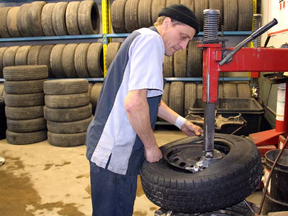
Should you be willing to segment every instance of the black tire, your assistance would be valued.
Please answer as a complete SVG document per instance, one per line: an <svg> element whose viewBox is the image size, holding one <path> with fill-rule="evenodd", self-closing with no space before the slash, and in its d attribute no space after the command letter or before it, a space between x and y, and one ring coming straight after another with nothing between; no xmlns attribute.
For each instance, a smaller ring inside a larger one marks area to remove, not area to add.
<svg viewBox="0 0 288 216"><path fill-rule="evenodd" d="M252 30L253 14L253 0L242 0L240 1L238 0L238 8L239 12L238 21L238 31L250 31Z"/></svg>
<svg viewBox="0 0 288 216"><path fill-rule="evenodd" d="M44 109L44 115L45 119L50 121L57 122L70 122L77 121L89 118L92 114L92 106L90 103L89 105L82 107L77 108L59 109L50 108L45 106Z"/></svg>
<svg viewBox="0 0 288 216"><path fill-rule="evenodd" d="M121 43L122 42L110 42L107 47L106 56L106 67L108 71L109 67L117 54L119 49L120 49Z"/></svg>
<svg viewBox="0 0 288 216"><path fill-rule="evenodd" d="M203 90L203 84L197 84L197 99L202 99L203 93L202 94Z"/></svg>
<svg viewBox="0 0 288 216"><path fill-rule="evenodd" d="M151 201L162 208L177 212L183 212L195 213L210 212L231 206L242 201L253 192L258 186L261 180L262 174L262 167L260 155L254 143L249 140L239 136L219 134L215 133L215 149L216 149L226 154L222 159L203 170L196 173L192 173L187 171L180 171L169 167L165 159L155 163L149 163L145 160L142 166L140 174L142 182L142 186L147 197ZM195 137L190 137L172 142L165 145L160 148L164 158L173 150L178 147L181 150L190 148L190 156L194 153L193 160L195 161L197 157L202 155L203 142L203 138Z"/></svg>
<svg viewBox="0 0 288 216"><path fill-rule="evenodd" d="M152 23L153 25L156 21L158 17L158 15L161 9L165 7L166 5L166 0L152 0L151 11L152 19Z"/></svg>
<svg viewBox="0 0 288 216"><path fill-rule="evenodd" d="M34 132L28 133L17 133L7 130L6 133L6 138L8 143L10 144L21 145L37 143L43 141L47 139L47 132L46 130Z"/></svg>
<svg viewBox="0 0 288 216"><path fill-rule="evenodd" d="M52 13L52 21L53 29L56 35L59 36L68 35L68 33L65 20L65 14L68 3L66 2L58 2L54 7Z"/></svg>
<svg viewBox="0 0 288 216"><path fill-rule="evenodd" d="M187 75L187 52L186 48L185 50L180 49L182 50L178 50L174 55L174 76L177 77L186 77Z"/></svg>
<svg viewBox="0 0 288 216"><path fill-rule="evenodd" d="M59 95L76 94L87 93L88 91L88 81L85 79L61 79L59 80L51 80L44 82L44 93L47 95Z"/></svg>
<svg viewBox="0 0 288 216"><path fill-rule="evenodd" d="M20 7L13 7L8 11L7 16L7 27L8 31L12 38L13 37L21 37L21 35L18 29L17 24L17 15L19 11Z"/></svg>
<svg viewBox="0 0 288 216"><path fill-rule="evenodd" d="M43 107L45 106L40 106L22 107L12 107L6 106L5 109L6 116L8 119L15 120L24 120L40 118L44 116Z"/></svg>
<svg viewBox="0 0 288 216"><path fill-rule="evenodd" d="M8 94L26 94L39 93L43 92L43 84L46 79L41 79L43 80L22 81L6 81L4 82L5 92Z"/></svg>
<svg viewBox="0 0 288 216"><path fill-rule="evenodd" d="M94 115L97 105L98 99L100 95L100 93L102 89L103 83L95 83L92 88L90 97L90 101L92 105L92 112Z"/></svg>
<svg viewBox="0 0 288 216"><path fill-rule="evenodd" d="M184 99L185 97L184 104L184 116L187 116L191 107L192 109L195 102L196 102L197 94L197 88L195 83L185 83L185 92Z"/></svg>
<svg viewBox="0 0 288 216"><path fill-rule="evenodd" d="M26 133L39 131L47 129L46 128L46 121L43 117L41 118L25 120L15 120L7 119L7 127L9 131L13 132L22 133Z"/></svg>
<svg viewBox="0 0 288 216"><path fill-rule="evenodd" d="M86 132L89 125L93 118L92 114L89 118L82 120L71 122L55 122L47 121L47 127L49 132L60 134L70 134Z"/></svg>
<svg viewBox="0 0 288 216"><path fill-rule="evenodd" d="M171 6L173 4L180 4L180 0L166 0L166 7Z"/></svg>
<svg viewBox="0 0 288 216"><path fill-rule="evenodd" d="M202 68L203 64L202 61L203 55L203 51L202 49L197 47L197 45L199 41L190 41L188 45L188 63L187 76L190 77L202 77L202 73L203 69Z"/></svg>
<svg viewBox="0 0 288 216"><path fill-rule="evenodd" d="M9 38L12 36L9 33L7 26L7 17L8 11L12 8L10 7L3 7L1 8L0 9L0 18L1 22L0 25L0 36L3 38Z"/></svg>
<svg viewBox="0 0 288 216"><path fill-rule="evenodd" d="M15 66L15 56L17 52L20 47L21 46L13 46L9 47L5 50L3 58L3 65L4 67L11 66Z"/></svg>
<svg viewBox="0 0 288 216"><path fill-rule="evenodd" d="M4 54L7 48L8 47L1 47L0 50L0 78L3 78L3 62Z"/></svg>
<svg viewBox="0 0 288 216"><path fill-rule="evenodd" d="M50 145L61 147L71 147L80 146L85 144L86 136L86 132L71 134L59 134L48 131L48 141Z"/></svg>
<svg viewBox="0 0 288 216"><path fill-rule="evenodd" d="M15 58L15 65L17 66L22 65L26 65L28 64L27 60L28 58L28 54L31 48L31 46L29 45L25 46L21 46L16 53Z"/></svg>
<svg viewBox="0 0 288 216"><path fill-rule="evenodd" d="M152 0L139 0L138 11L138 16L139 28L146 27L150 27L152 25L152 21L151 10Z"/></svg>
<svg viewBox="0 0 288 216"><path fill-rule="evenodd" d="M79 35L81 34L80 31L78 24L78 12L80 1L72 1L74 2L69 2L66 11L66 22L67 30L70 35Z"/></svg>
<svg viewBox="0 0 288 216"><path fill-rule="evenodd" d="M223 0L209 0L209 9L216 9L220 11L219 23L219 27L218 30L221 30L221 27L223 23L223 14L224 10L223 5Z"/></svg>
<svg viewBox="0 0 288 216"><path fill-rule="evenodd" d="M112 26L114 33L125 33L127 32L125 28L125 6L127 1L125 0L117 0L113 2L111 8L111 18Z"/></svg>
<svg viewBox="0 0 288 216"><path fill-rule="evenodd" d="M28 54L27 61L28 65L38 65L38 59L40 51L42 47L42 45L35 45L31 47Z"/></svg>
<svg viewBox="0 0 288 216"><path fill-rule="evenodd" d="M29 37L33 36L33 35L30 30L28 23L28 12L31 5L32 4L22 4L17 14L17 24L20 34L24 37Z"/></svg>
<svg viewBox="0 0 288 216"><path fill-rule="evenodd" d="M170 87L170 83L167 82L164 87L164 91L162 97L162 101L167 105L169 105L169 97Z"/></svg>
<svg viewBox="0 0 288 216"><path fill-rule="evenodd" d="M82 35L91 34L98 34L100 29L100 22L99 13L97 5L94 1L82 1L79 6L78 13L78 24L80 31Z"/></svg>
<svg viewBox="0 0 288 216"><path fill-rule="evenodd" d="M57 3L49 3L43 6L45 7L42 8L41 19L41 23L43 31L43 33L47 36L54 36L56 35L53 28L52 17L53 10L56 4Z"/></svg>
<svg viewBox="0 0 288 216"><path fill-rule="evenodd" d="M194 0L180 0L180 4L183 4L184 5L193 11L194 11Z"/></svg>
<svg viewBox="0 0 288 216"><path fill-rule="evenodd" d="M200 31L204 30L203 29L204 23L204 19L203 10L210 8L208 7L209 3L208 0L194 0L195 14L199 23L200 23Z"/></svg>
<svg viewBox="0 0 288 216"><path fill-rule="evenodd" d="M64 47L62 57L62 64L64 72L66 77L70 78L74 78L78 77L75 67L74 62L74 58L76 47L79 45L77 44L68 44ZM72 3L71 1L70 3Z"/></svg>
<svg viewBox="0 0 288 216"><path fill-rule="evenodd" d="M52 70L50 63L50 58L51 52L54 46L55 45L43 45L40 50L38 56L38 65L46 65L48 70L48 77L54 77L54 73L53 75Z"/></svg>
<svg viewBox="0 0 288 216"><path fill-rule="evenodd" d="M174 71L173 73L174 69L173 71L174 66L173 62L174 62L173 56L166 56L166 54L164 58L163 71L163 76L166 77L173 77L174 75Z"/></svg>
<svg viewBox="0 0 288 216"><path fill-rule="evenodd" d="M91 96L91 92L94 84L93 83L89 83L88 86L88 91L89 99Z"/></svg>
<svg viewBox="0 0 288 216"><path fill-rule="evenodd" d="M238 0L223 0L224 14L223 23L224 31L237 31L238 27Z"/></svg>
<svg viewBox="0 0 288 216"><path fill-rule="evenodd" d="M16 94L9 94L5 93L5 103L7 106L14 107L26 107L35 106L44 105L44 95L43 93L25 94L18 95Z"/></svg>
<svg viewBox="0 0 288 216"><path fill-rule="evenodd" d="M87 55L87 66L90 77L95 78L99 77L103 77L103 44L101 43L91 43L88 48Z"/></svg>
<svg viewBox="0 0 288 216"><path fill-rule="evenodd" d="M223 98L224 96L224 91L223 84L219 84L218 89L218 98Z"/></svg>
<svg viewBox="0 0 288 216"><path fill-rule="evenodd" d="M4 84L2 83L0 83L0 100L1 98L0 102L2 99L2 98L4 91Z"/></svg>
<svg viewBox="0 0 288 216"><path fill-rule="evenodd" d="M33 36L44 36L44 33L42 27L41 18L41 14L43 7L46 3L47 2L41 1L37 2L35 2L31 4L29 9L28 12L27 19L28 25Z"/></svg>
<svg viewBox="0 0 288 216"><path fill-rule="evenodd" d="M180 115L183 116L184 114L183 109L184 111L184 83L182 82L172 82L170 86L169 103L169 107Z"/></svg>
<svg viewBox="0 0 288 216"><path fill-rule="evenodd" d="M86 78L90 77L89 72L87 66L87 59L88 49L90 45L90 43L82 43L77 45L75 52L74 59L75 68L78 76L78 77L82 78Z"/></svg>
<svg viewBox="0 0 288 216"><path fill-rule="evenodd" d="M135 30L139 28L138 17L138 10L139 0L129 0L126 2L125 9L125 28L128 33L132 33Z"/></svg>
<svg viewBox="0 0 288 216"><path fill-rule="evenodd" d="M251 92L249 84L245 83L239 83L238 82L237 87L238 98L251 98Z"/></svg>
<svg viewBox="0 0 288 216"><path fill-rule="evenodd" d="M48 70L47 66L43 65L25 65L21 66L15 66L5 67L3 71L4 73L4 79L7 81L18 81L31 80L46 79L48 76Z"/></svg>
<svg viewBox="0 0 288 216"><path fill-rule="evenodd" d="M75 108L85 106L89 104L90 103L90 99L89 98L88 93L83 93L79 94L61 95L45 95L45 105L50 108Z"/></svg>
<svg viewBox="0 0 288 216"><path fill-rule="evenodd" d="M222 95L226 98L232 98L230 97L234 98L237 97L237 89L236 84L232 83L224 83L223 86L224 95Z"/></svg>
<svg viewBox="0 0 288 216"><path fill-rule="evenodd" d="M65 44L57 44L52 48L50 56L50 64L52 71L53 75L58 78L63 78L67 76L65 75L62 63L62 58L63 50L65 46Z"/></svg>

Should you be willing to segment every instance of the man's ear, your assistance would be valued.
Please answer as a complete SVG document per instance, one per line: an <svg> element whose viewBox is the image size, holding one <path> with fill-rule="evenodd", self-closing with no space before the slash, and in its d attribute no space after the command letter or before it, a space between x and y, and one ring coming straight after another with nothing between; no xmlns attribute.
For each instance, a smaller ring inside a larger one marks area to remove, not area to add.
<svg viewBox="0 0 288 216"><path fill-rule="evenodd" d="M167 30L169 27L172 21L170 17L166 17L163 22L165 30Z"/></svg>

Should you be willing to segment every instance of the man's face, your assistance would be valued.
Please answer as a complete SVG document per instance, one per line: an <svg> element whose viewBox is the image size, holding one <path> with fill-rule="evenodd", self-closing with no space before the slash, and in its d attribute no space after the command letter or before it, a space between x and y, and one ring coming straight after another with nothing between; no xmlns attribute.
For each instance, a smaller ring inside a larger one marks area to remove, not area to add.
<svg viewBox="0 0 288 216"><path fill-rule="evenodd" d="M170 18L166 18L164 21L164 26L165 30L162 36L163 42L164 40L165 50L165 55L167 56L171 56L177 51L181 49L185 50L189 41L193 38L196 32L195 29L185 24L177 25L173 26Z"/></svg>

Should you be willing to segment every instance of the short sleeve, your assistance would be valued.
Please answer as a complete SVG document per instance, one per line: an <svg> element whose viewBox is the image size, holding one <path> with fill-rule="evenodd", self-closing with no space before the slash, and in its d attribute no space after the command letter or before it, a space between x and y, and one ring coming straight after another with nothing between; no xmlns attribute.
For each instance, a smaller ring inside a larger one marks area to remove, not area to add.
<svg viewBox="0 0 288 216"><path fill-rule="evenodd" d="M140 35L135 39L131 45L129 52L130 66L129 87L128 91L135 90L144 89L148 89L148 93L147 97L152 97L164 94L163 93L163 69L164 55L165 51L163 42L161 38L158 34L150 34L146 35Z"/></svg>

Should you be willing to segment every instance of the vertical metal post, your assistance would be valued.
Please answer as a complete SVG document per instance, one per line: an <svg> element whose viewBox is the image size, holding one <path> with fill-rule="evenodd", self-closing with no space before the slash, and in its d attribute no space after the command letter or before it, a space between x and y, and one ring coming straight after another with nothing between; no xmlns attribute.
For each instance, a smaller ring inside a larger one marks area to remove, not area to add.
<svg viewBox="0 0 288 216"><path fill-rule="evenodd" d="M204 120L204 144L205 142L204 149L204 154L206 158L212 158L214 155L214 133L215 115L215 103L205 103Z"/></svg>
<svg viewBox="0 0 288 216"><path fill-rule="evenodd" d="M110 0L102 0L102 23L103 45L103 59L104 77L105 77L107 73L106 60L106 56L107 48L109 40L106 35L110 33L111 26L110 17Z"/></svg>

